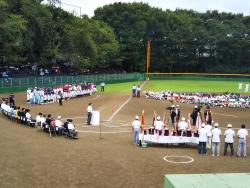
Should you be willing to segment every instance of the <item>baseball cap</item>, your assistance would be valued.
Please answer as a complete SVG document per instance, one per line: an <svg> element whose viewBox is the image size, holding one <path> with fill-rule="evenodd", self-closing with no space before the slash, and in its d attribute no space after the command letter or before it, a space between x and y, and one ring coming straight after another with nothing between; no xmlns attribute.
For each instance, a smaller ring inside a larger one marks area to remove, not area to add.
<svg viewBox="0 0 250 188"><path fill-rule="evenodd" d="M227 126L228 128L232 128L232 124L228 124Z"/></svg>
<svg viewBox="0 0 250 188"><path fill-rule="evenodd" d="M156 116L158 117L155 119L160 120L160 116Z"/></svg>
<svg viewBox="0 0 250 188"><path fill-rule="evenodd" d="M215 122L214 127L218 127L219 125L220 124L216 123Z"/></svg>
<svg viewBox="0 0 250 188"><path fill-rule="evenodd" d="M135 119L138 120L139 118L139 116L135 116Z"/></svg>

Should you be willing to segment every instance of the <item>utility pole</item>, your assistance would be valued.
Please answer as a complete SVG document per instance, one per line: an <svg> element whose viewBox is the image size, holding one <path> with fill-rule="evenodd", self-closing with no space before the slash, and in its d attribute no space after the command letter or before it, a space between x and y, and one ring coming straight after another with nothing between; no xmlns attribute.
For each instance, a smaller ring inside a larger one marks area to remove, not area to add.
<svg viewBox="0 0 250 188"><path fill-rule="evenodd" d="M150 60L151 56L151 39L148 39L147 44L147 52L146 56L147 54L146 61L146 75L148 81L149 79L149 72L150 62L151 58Z"/></svg>

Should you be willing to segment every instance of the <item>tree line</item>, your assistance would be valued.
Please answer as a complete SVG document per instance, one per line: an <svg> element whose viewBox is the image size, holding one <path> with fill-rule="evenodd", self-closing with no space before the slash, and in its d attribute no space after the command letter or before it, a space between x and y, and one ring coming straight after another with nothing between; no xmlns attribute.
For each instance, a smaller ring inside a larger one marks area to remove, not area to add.
<svg viewBox="0 0 250 188"><path fill-rule="evenodd" d="M174 11L160 9L151 7L147 4L141 3L116 3L96 9L93 19L86 16L76 17L56 6L58 0L51 0L49 4L41 4L42 0L0 0L0 58L1 64L23 64L27 62L36 62L43 65L48 65L55 62L59 63L68 62L74 67L78 69L123 70L130 72L144 72L146 59L146 44L149 39L151 42L151 72L204 72L239 73L250 73L250 16L214 11L208 11L205 13L201 13L191 10L184 10L178 9Z"/></svg>

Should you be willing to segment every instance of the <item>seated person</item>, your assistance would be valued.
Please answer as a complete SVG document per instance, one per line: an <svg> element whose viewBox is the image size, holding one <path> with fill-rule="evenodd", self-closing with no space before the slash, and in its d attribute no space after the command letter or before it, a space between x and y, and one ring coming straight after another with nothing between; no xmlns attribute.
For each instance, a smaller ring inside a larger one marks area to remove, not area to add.
<svg viewBox="0 0 250 188"><path fill-rule="evenodd" d="M186 132L188 128L188 123L186 122L184 117L183 116L180 122L179 122L177 126L178 130L183 131L181 132Z"/></svg>
<svg viewBox="0 0 250 188"><path fill-rule="evenodd" d="M42 116L43 118L41 111L36 117L36 124L37 126L41 126L41 122Z"/></svg>
<svg viewBox="0 0 250 188"><path fill-rule="evenodd" d="M71 119L69 119L69 122L67 126L70 134L73 134L74 138L78 138L78 133L76 129L75 128L75 127L72 122L74 121Z"/></svg>
<svg viewBox="0 0 250 188"><path fill-rule="evenodd" d="M159 133L163 130L164 126L164 123L161 121L160 116L157 116L156 121L154 121L154 126L157 133Z"/></svg>
<svg viewBox="0 0 250 188"><path fill-rule="evenodd" d="M60 132L58 133L61 134L63 127L62 128L63 124L61 120L61 116L58 116L56 120L55 121L56 131Z"/></svg>
<svg viewBox="0 0 250 188"><path fill-rule="evenodd" d="M29 112L31 111L28 109L24 110L26 111L25 115L26 119L26 122L30 123L31 121L31 114Z"/></svg>

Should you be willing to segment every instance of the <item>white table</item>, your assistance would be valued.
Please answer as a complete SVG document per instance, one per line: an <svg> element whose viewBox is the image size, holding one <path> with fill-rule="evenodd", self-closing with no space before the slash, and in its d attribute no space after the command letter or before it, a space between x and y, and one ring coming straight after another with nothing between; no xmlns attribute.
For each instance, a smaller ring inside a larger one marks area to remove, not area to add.
<svg viewBox="0 0 250 188"><path fill-rule="evenodd" d="M175 136L164 136L152 135L146 134L148 135L139 134L139 140L142 140L143 142L150 143L168 144L175 144L184 143L197 144L199 143L198 138L199 137L195 137Z"/></svg>

